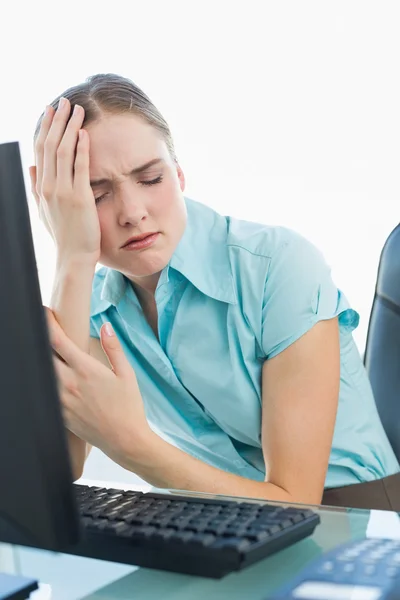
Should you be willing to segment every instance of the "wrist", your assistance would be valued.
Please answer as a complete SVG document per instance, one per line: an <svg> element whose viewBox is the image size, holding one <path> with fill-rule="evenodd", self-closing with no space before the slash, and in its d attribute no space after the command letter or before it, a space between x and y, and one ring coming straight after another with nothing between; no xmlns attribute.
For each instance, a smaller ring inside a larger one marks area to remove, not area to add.
<svg viewBox="0 0 400 600"><path fill-rule="evenodd" d="M157 445L162 441L157 434L153 432L149 426L141 429L140 433L129 431L124 434L120 430L120 434L118 440L115 444L112 458L120 465L129 470L133 471L138 475L145 479L148 474L149 470L154 469L155 457L157 454Z"/></svg>
<svg viewBox="0 0 400 600"><path fill-rule="evenodd" d="M56 260L56 271L69 271L77 269L93 270L94 273L98 261L98 257L96 255L84 254L74 254L66 252L58 252Z"/></svg>

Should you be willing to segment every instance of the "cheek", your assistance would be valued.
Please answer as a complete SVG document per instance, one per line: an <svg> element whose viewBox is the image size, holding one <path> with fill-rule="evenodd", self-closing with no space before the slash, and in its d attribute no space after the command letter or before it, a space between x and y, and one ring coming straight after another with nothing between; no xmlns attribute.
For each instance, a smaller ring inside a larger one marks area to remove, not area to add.
<svg viewBox="0 0 400 600"><path fill-rule="evenodd" d="M111 221L110 219L111 215L107 214L107 210L105 210L105 206L102 206L97 209L98 215L101 234L101 246L107 245L107 242L110 236L110 225Z"/></svg>
<svg viewBox="0 0 400 600"><path fill-rule="evenodd" d="M182 199L182 193L179 186L174 180L169 180L164 182L164 185L154 197L153 199L151 211L155 217L157 216L164 219L173 220L176 216L177 211L181 211Z"/></svg>

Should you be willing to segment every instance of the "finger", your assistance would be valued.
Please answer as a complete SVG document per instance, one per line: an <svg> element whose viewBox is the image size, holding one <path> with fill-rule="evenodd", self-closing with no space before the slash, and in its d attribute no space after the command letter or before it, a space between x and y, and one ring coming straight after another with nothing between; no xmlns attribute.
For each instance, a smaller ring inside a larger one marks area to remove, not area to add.
<svg viewBox="0 0 400 600"><path fill-rule="evenodd" d="M57 151L57 183L61 189L71 189L73 184L75 155L77 151L78 134L83 122L85 113L83 108L79 105L75 105L71 118L69 120L63 136Z"/></svg>
<svg viewBox="0 0 400 600"><path fill-rule="evenodd" d="M90 142L88 133L84 129L80 129L74 168L74 185L79 189L86 189L90 185L89 164L89 152Z"/></svg>
<svg viewBox="0 0 400 600"><path fill-rule="evenodd" d="M123 349L110 323L105 323L101 328L100 335L101 333L101 342L103 350L105 353L115 374L120 376L131 375L132 371L132 368L124 353Z"/></svg>
<svg viewBox="0 0 400 600"><path fill-rule="evenodd" d="M44 145L43 179L43 188L54 189L57 175L57 151L65 131L67 122L70 116L70 103L68 99L64 98L60 98L59 103L46 138Z"/></svg>
<svg viewBox="0 0 400 600"><path fill-rule="evenodd" d="M68 365L79 373L88 363L90 357L73 343L64 331L57 321L52 311L47 307L45 307L47 321L49 332L51 346Z"/></svg>
<svg viewBox="0 0 400 600"><path fill-rule="evenodd" d="M37 192L36 186L37 184L37 167L35 166L30 166L29 168L29 172L31 183L31 191L34 197L36 204L39 210L40 202L40 198Z"/></svg>
<svg viewBox="0 0 400 600"><path fill-rule="evenodd" d="M71 402L68 393L63 393L60 399L61 401L61 410L64 424L68 429L74 433L73 429L73 425L75 421L73 411L70 407Z"/></svg>
<svg viewBox="0 0 400 600"><path fill-rule="evenodd" d="M43 115L39 133L36 140L35 145L35 160L37 169L36 178L37 191L40 195L41 190L43 174L44 154L44 144L48 134L54 115L55 111L52 106L47 106Z"/></svg>
<svg viewBox="0 0 400 600"><path fill-rule="evenodd" d="M53 354L53 363L59 387L60 394L64 394L66 392L73 394L76 389L74 374L73 370L64 362L57 356Z"/></svg>
<svg viewBox="0 0 400 600"><path fill-rule="evenodd" d="M64 403L63 402L61 407L62 413L62 415L65 427L72 431L71 426L72 428L72 416L69 410L65 407Z"/></svg>

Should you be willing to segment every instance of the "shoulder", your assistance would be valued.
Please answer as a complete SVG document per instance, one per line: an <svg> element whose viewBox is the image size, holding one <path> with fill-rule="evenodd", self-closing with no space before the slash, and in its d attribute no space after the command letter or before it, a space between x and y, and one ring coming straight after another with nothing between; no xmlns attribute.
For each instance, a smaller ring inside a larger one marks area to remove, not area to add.
<svg viewBox="0 0 400 600"><path fill-rule="evenodd" d="M324 298L329 296L329 307L337 304L337 291L331 280L331 270L320 250L312 243L298 232L282 226L270 226L230 219L228 242L231 268L236 285L237 295L246 301L246 310L254 309L258 313L268 307L268 314L275 329L283 319L295 329L297 325L295 321L296 316L307 314L313 319L322 290L330 290L329 294L325 293L320 303L325 302Z"/></svg>
<svg viewBox="0 0 400 600"><path fill-rule="evenodd" d="M236 250L245 254L251 254L270 259L278 255L281 250L288 249L297 250L301 248L313 247L311 243L299 233L287 227L265 224L245 220L223 215L210 207L197 201L185 198L191 224L196 225L196 230L202 230L206 235L208 240L213 237L213 231L225 232L219 238L229 249Z"/></svg>
<svg viewBox="0 0 400 600"><path fill-rule="evenodd" d="M314 244L299 233L292 229L277 225L271 225L240 219L230 216L225 216L205 205L195 201L187 199L187 204L189 219L193 228L191 240L195 239L198 244L207 249L207 255L216 265L227 259L229 263L234 280L243 280L243 285L265 284L269 281L280 280L282 273L287 281L288 276L299 281L304 277L307 279L307 271L312 269L317 277L330 270L326 263L322 253Z"/></svg>
<svg viewBox="0 0 400 600"><path fill-rule="evenodd" d="M232 256L236 256L238 260L252 256L263 259L272 268L286 265L290 263L297 264L317 261L323 261L323 256L316 246L299 233L289 228L281 226L268 225L236 219L227 217L228 227L227 245L231 252Z"/></svg>

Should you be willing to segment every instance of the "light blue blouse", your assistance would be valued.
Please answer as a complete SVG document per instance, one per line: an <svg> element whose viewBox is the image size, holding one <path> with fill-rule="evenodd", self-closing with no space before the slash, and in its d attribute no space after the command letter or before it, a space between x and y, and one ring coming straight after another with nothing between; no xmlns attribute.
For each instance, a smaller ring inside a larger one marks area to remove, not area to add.
<svg viewBox="0 0 400 600"><path fill-rule="evenodd" d="M321 320L338 316L340 325L341 373L339 406L325 487L333 487L376 479L399 471L399 466L379 420L370 385L352 334L360 318L332 281L329 268L318 250L297 233L282 227L273 227L222 216L205 205L186 199L188 218L186 230L170 262L161 273L155 296L158 310L159 342L148 324L132 286L120 272L102 267L94 276L91 306L91 337L98 337L102 323L110 321L136 374L150 425L162 437L197 458L223 470L256 480L264 480L265 472L261 443L262 390L261 383L263 362L281 352Z"/></svg>

